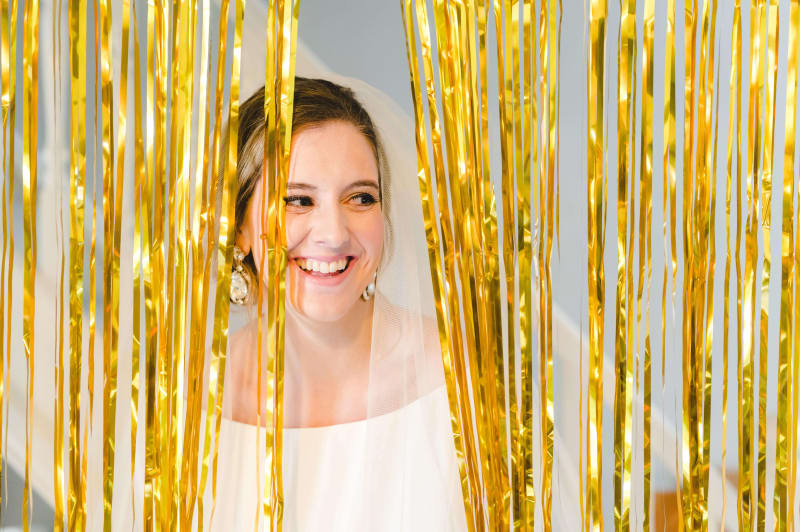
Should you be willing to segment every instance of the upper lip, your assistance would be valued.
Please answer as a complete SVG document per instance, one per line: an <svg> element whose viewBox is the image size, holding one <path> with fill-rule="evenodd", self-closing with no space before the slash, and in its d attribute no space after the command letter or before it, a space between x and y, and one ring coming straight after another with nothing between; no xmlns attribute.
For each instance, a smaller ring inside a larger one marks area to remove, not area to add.
<svg viewBox="0 0 800 532"><path fill-rule="evenodd" d="M315 260L321 262L333 262L344 259L351 259L356 257L353 255L343 255L325 256L303 255L294 256L290 258L293 260L301 259L310 260Z"/></svg>

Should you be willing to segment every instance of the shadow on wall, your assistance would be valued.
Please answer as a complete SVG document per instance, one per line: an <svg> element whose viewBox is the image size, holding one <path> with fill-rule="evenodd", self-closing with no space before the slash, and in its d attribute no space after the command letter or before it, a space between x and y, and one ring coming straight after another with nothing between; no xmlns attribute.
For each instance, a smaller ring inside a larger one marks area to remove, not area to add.
<svg viewBox="0 0 800 532"><path fill-rule="evenodd" d="M0 507L0 532L22 532L22 514L24 479L13 467L6 463L3 467L0 477L0 491L2 503ZM34 532L53 531L54 511L34 490L32 505L32 520L30 530Z"/></svg>

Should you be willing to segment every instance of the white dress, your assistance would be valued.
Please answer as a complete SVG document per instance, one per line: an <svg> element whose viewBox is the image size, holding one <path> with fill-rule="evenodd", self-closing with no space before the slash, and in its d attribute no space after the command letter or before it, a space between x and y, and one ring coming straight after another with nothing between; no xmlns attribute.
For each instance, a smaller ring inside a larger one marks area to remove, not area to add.
<svg viewBox="0 0 800 532"><path fill-rule="evenodd" d="M283 456L284 531L463 531L466 526L456 458L449 421L446 387L442 386L398 410L366 420L322 427L284 429ZM220 456L217 499L209 530L254 530L259 499L264 493L263 460L254 460L257 451L263 457L264 430L259 435L256 426L225 420L221 424ZM206 494L207 508L211 508L210 498Z"/></svg>

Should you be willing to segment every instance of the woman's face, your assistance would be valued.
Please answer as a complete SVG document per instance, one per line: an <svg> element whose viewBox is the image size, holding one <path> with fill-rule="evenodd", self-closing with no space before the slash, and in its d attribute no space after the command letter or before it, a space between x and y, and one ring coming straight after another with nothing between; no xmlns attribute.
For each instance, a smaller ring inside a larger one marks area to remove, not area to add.
<svg viewBox="0 0 800 532"><path fill-rule="evenodd" d="M366 286L372 281L381 257L384 237L384 222L380 202L379 175L374 153L369 142L353 124L340 121L333 121L301 131L293 136L286 201L286 229L288 256L287 273L287 298L294 309L309 319L328 322L340 319L355 305L364 303L359 298ZM262 186L259 182L250 205L242 233L249 242L260 248L262 240L254 237L266 231L253 231L258 224ZM259 258L262 249L255 249L254 257Z"/></svg>

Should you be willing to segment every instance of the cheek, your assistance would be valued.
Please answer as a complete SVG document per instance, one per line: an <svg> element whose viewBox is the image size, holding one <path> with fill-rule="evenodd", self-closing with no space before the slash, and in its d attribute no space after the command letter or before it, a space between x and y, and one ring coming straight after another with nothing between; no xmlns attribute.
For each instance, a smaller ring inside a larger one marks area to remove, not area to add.
<svg viewBox="0 0 800 532"><path fill-rule="evenodd" d="M301 243L306 233L307 233L303 219L292 214L286 213L285 221L286 241L287 249L291 250Z"/></svg>
<svg viewBox="0 0 800 532"><path fill-rule="evenodd" d="M380 210L376 210L358 224L358 233L360 241L370 259L377 264L380 260L383 249L385 233L385 225L383 216Z"/></svg>

